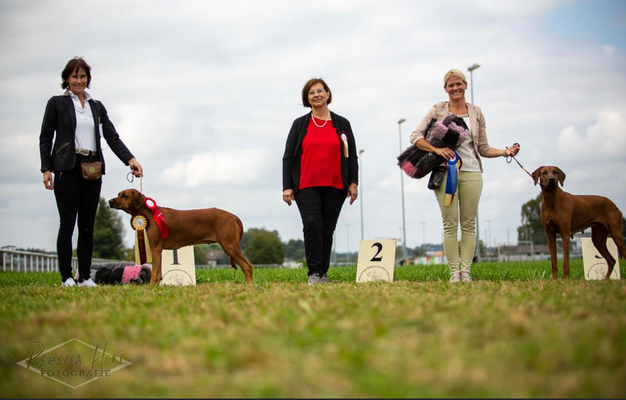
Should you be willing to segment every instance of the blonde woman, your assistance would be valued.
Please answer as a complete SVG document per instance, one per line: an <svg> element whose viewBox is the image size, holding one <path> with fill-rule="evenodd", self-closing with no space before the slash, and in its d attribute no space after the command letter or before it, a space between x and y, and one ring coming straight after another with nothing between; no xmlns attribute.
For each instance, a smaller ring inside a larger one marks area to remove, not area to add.
<svg viewBox="0 0 626 400"><path fill-rule="evenodd" d="M462 118L469 129L470 134L457 151L462 161L456 194L449 206L445 206L447 175L438 188L434 190L442 215L444 231L444 250L450 272L450 283L471 282L471 266L476 244L476 220L479 202L483 185L482 173L483 169L480 157L490 158L514 156L519 152L519 145L515 144L504 150L490 146L487 139L485 118L480 108L466 102L467 81L463 73L456 69L452 69L444 75L444 89L449 97L448 101L439 102L432 106L422 121L410 136L411 143L421 150L435 153L448 160L454 160L455 152L449 148L436 148L429 143L424 136L425 131L432 118L441 121L450 114L454 114ZM457 232L460 224L461 230L460 248Z"/></svg>

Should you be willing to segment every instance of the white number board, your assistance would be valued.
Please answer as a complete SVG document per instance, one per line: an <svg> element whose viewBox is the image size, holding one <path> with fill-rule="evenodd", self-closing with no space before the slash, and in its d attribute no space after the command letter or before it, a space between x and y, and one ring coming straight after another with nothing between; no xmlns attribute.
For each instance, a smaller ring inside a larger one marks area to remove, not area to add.
<svg viewBox="0 0 626 400"><path fill-rule="evenodd" d="M162 250L162 272L163 280L161 281L161 285L172 285L179 286L196 285L195 262L193 246L188 246L173 250Z"/></svg>
<svg viewBox="0 0 626 400"><path fill-rule="evenodd" d="M593 244L591 238L581 238L585 280L599 280L604 279L608 269L608 265L605 259L600 254ZM611 238L607 238L607 249L616 261L614 268L609 278L612 279L620 279L620 271L617 247Z"/></svg>
<svg viewBox="0 0 626 400"><path fill-rule="evenodd" d="M386 239L382 240L361 240L359 247L356 282L367 282L384 281L393 282L396 248L396 240L392 239Z"/></svg>

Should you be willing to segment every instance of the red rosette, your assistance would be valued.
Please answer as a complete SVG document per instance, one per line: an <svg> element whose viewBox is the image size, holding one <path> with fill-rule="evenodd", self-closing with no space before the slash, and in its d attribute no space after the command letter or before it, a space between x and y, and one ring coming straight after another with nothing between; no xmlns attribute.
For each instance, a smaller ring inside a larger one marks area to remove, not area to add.
<svg viewBox="0 0 626 400"><path fill-rule="evenodd" d="M147 208L151 210L155 210L157 207L156 201L151 198L148 197L145 199L145 203L144 203Z"/></svg>

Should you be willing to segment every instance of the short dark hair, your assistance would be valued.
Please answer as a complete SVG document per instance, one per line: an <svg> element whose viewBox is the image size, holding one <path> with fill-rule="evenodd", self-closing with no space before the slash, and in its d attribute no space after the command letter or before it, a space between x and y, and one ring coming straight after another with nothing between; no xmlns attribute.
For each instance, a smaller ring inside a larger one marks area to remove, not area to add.
<svg viewBox="0 0 626 400"><path fill-rule="evenodd" d="M63 70L61 76L63 81L61 85L63 89L67 89L69 86L69 76L74 72L76 72L82 68L85 70L88 79L87 84L88 89L91 81L91 68L83 58L79 57L75 57L69 61Z"/></svg>
<svg viewBox="0 0 626 400"><path fill-rule="evenodd" d="M321 78L311 78L304 86L302 92L302 96L303 106L311 108L311 104L308 100L308 94L312 86L319 83L323 85L325 91L329 93L327 104L330 104L332 100L332 93L329 88L325 81Z"/></svg>

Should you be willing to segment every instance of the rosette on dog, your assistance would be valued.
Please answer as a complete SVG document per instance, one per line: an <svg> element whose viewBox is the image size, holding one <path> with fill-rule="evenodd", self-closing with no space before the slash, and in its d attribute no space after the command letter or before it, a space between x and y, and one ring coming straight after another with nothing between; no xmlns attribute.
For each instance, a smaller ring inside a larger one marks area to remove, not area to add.
<svg viewBox="0 0 626 400"><path fill-rule="evenodd" d="M146 230L148 223L147 219L142 215L138 214L131 218L131 225L135 231L135 256L136 264L142 265L148 262L152 262L151 250L150 249L149 241L147 237Z"/></svg>

